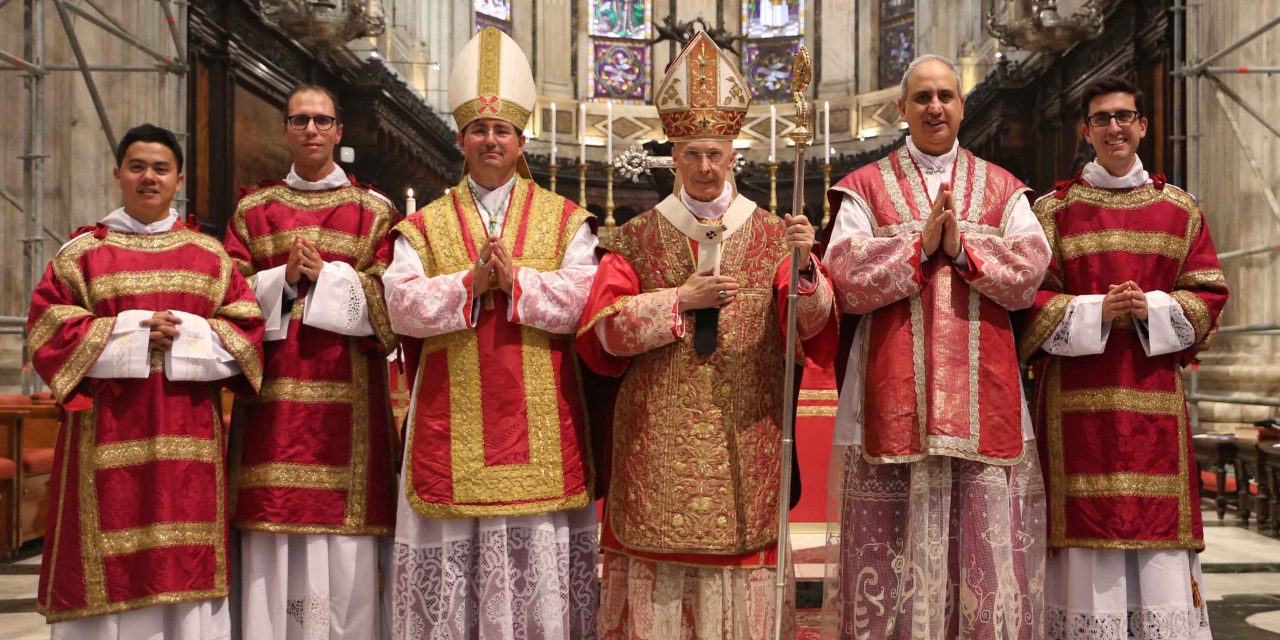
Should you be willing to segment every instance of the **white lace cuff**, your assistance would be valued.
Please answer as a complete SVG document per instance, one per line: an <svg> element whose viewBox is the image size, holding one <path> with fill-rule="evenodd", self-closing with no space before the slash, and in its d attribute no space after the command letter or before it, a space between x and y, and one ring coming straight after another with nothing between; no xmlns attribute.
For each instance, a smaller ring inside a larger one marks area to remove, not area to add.
<svg viewBox="0 0 1280 640"><path fill-rule="evenodd" d="M353 267L345 262L326 262L314 286L309 289L303 312L303 324L347 336L369 336L375 334L368 316L368 309L364 290L359 278Z"/></svg>
<svg viewBox="0 0 1280 640"><path fill-rule="evenodd" d="M145 379L150 376L149 341L150 328L138 324L152 317L155 312L147 310L126 310L117 315L115 325L107 344L97 360L87 373L86 377L106 379L121 378Z"/></svg>
<svg viewBox="0 0 1280 640"><path fill-rule="evenodd" d="M286 283L286 264L257 272L253 281L253 291L261 307L266 323L265 342L286 339L288 334L289 316L285 309L284 298L296 299L296 289Z"/></svg>
<svg viewBox="0 0 1280 640"><path fill-rule="evenodd" d="M1147 356L1155 356L1178 352L1187 349L1195 343L1195 329L1186 317L1181 305L1168 294L1162 291L1150 291L1145 294L1148 307L1148 319L1144 321L1137 321L1139 339Z"/></svg>
<svg viewBox="0 0 1280 640"><path fill-rule="evenodd" d="M1112 322L1102 322L1102 304L1105 296L1098 294L1076 296L1068 306L1063 319L1042 347L1046 352L1061 356L1078 356L1098 354L1104 352Z"/></svg>
<svg viewBox="0 0 1280 640"><path fill-rule="evenodd" d="M239 374L241 370L238 363L222 342L217 333L213 332L206 319L190 313L170 310L183 321L178 326L179 335L165 354L165 376L172 381L205 381L220 380Z"/></svg>

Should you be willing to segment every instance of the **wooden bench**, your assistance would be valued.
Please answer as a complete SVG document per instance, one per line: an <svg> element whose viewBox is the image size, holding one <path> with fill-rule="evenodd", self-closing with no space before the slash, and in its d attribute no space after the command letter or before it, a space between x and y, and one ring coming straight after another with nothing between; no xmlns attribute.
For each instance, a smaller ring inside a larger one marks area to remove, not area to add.
<svg viewBox="0 0 1280 640"><path fill-rule="evenodd" d="M1238 459L1238 440L1233 434L1197 434L1192 437L1197 467L1197 480L1200 484L1201 494L1205 495L1205 489L1199 471L1204 470L1212 472L1215 480L1214 498L1219 520L1224 519L1229 505L1234 497L1238 503L1238 493L1229 497L1226 478L1228 468L1232 469L1238 482L1242 475Z"/></svg>
<svg viewBox="0 0 1280 640"><path fill-rule="evenodd" d="M0 554L13 554L24 542L44 537L49 506L49 492L60 410L50 402L37 401L24 404L11 397L5 397L6 404L0 404L0 428L7 433L0 441L0 458L8 459L14 466L13 480L8 487L3 514L4 524L0 533Z"/></svg>

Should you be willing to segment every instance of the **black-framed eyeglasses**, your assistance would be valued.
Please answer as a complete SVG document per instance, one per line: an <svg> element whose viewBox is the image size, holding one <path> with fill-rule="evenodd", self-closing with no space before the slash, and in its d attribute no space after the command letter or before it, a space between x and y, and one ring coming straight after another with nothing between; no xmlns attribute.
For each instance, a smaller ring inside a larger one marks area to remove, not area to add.
<svg viewBox="0 0 1280 640"><path fill-rule="evenodd" d="M336 117L324 115L319 115L313 116L300 114L287 116L286 121L290 128L300 131L305 130L311 122L315 123L317 130L322 131L327 131L331 129L337 121Z"/></svg>
<svg viewBox="0 0 1280 640"><path fill-rule="evenodd" d="M1087 121L1090 126L1096 128L1108 127L1113 117L1118 125L1129 125L1136 121L1140 115L1137 111L1129 110L1120 110L1113 113L1099 112L1089 115Z"/></svg>

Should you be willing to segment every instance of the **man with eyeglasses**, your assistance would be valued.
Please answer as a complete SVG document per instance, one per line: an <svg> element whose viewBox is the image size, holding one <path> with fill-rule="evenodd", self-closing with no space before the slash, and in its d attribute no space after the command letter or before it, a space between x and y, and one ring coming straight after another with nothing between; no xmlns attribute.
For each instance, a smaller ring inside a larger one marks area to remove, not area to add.
<svg viewBox="0 0 1280 640"><path fill-rule="evenodd" d="M288 176L243 193L224 239L227 250L251 283L266 317L265 370L262 394L244 408L243 430L238 434L235 525L240 531L242 636L248 640L283 640L294 637L377 638L383 625L378 556L394 526L396 434L390 411L386 357L397 345L383 300L380 278L391 258L387 235L397 217L393 206L381 195L351 178L333 161L333 149L343 136L337 101L326 88L303 84L290 93L282 129L294 162Z"/></svg>
<svg viewBox="0 0 1280 640"><path fill-rule="evenodd" d="M1082 92L1080 133L1092 146L1097 158L1036 202L1034 209L1051 241L1053 260L1030 312L1019 355L1032 363L1038 388L1036 413L1049 497L1049 557L1046 590L1050 638L1210 638L1208 617L1197 586L1202 582L1198 553L1204 546L1196 467L1180 370L1210 346L1228 291L1204 216L1192 196L1144 169L1137 150L1148 129L1140 92L1129 79L1111 76L1098 80Z"/></svg>
<svg viewBox="0 0 1280 640"><path fill-rule="evenodd" d="M593 637L596 611L596 518L586 429L588 425L571 341L596 268L594 219L586 210L533 182L523 155L524 129L538 98L529 61L513 39L489 26L473 37L456 57L448 94L465 163L463 181L395 226L393 260L384 277L392 325L404 342L413 386L397 511L394 560L391 566L393 638L564 639Z"/></svg>
<svg viewBox="0 0 1280 640"><path fill-rule="evenodd" d="M841 379L832 464L839 469L839 564L836 609L842 637L911 637L936 639L959 637L1037 638L1043 633L1044 512L1042 479L1020 379L1010 312L1031 305L1049 259L1049 245L1029 206L1026 187L1007 171L958 146L958 130L965 113L957 67L944 57L924 54L910 63L902 78L898 106L910 132L903 146L846 176L827 194L835 217L825 255L842 312L860 317L841 326L853 330L852 347L836 370Z"/></svg>
<svg viewBox="0 0 1280 640"><path fill-rule="evenodd" d="M604 639L732 638L763 639L774 635L776 572L789 570L777 558L777 510L788 507L788 496L779 496L785 362L784 328L793 247L799 251L801 278L796 312L798 338L804 354L819 361L834 352L835 327L830 284L811 252L815 232L803 213L774 216L737 192L730 173L737 155L732 145L745 121L750 96L737 68L706 34L699 31L676 58L658 87L656 108L676 159L676 192L616 230L603 244L605 251L578 333L578 351L597 374L621 377L612 423L612 461L601 545L604 549L599 632ZM792 629L792 610L786 610L784 628Z"/></svg>

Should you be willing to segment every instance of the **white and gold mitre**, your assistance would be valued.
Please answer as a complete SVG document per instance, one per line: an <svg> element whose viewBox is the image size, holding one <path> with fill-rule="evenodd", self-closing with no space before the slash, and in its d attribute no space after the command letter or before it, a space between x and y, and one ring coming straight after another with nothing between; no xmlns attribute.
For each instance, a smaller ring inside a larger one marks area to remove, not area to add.
<svg viewBox="0 0 1280 640"><path fill-rule="evenodd" d="M529 61L516 42L504 33L492 27L486 27L473 37L455 58L448 91L449 104L459 131L476 119L487 118L499 119L510 123L519 131L523 131L535 106L537 91Z"/></svg>
<svg viewBox="0 0 1280 640"><path fill-rule="evenodd" d="M746 118L750 97L746 86L735 65L719 48L705 32L698 32L686 45L668 69L657 90L656 105L664 131L668 139L675 142L697 140L732 140L738 136Z"/></svg>

